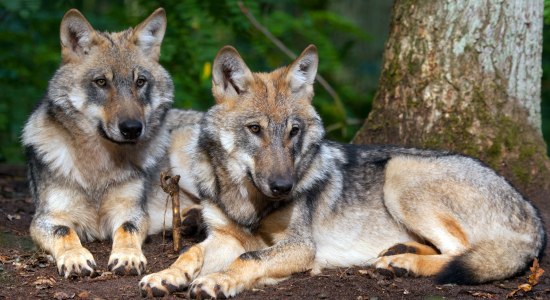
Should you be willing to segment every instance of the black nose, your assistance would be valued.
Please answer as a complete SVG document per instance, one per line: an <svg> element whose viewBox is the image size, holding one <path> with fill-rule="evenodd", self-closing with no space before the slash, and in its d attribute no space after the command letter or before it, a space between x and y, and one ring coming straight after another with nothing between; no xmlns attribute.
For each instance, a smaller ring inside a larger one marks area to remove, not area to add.
<svg viewBox="0 0 550 300"><path fill-rule="evenodd" d="M131 120L126 120L119 123L119 129L123 137L127 140L134 140L138 138L141 134L143 126L141 122L137 120L133 120L129 119Z"/></svg>
<svg viewBox="0 0 550 300"><path fill-rule="evenodd" d="M289 178L277 178L269 183L269 185L270 189L274 196L284 196L289 194L293 187L293 181Z"/></svg>

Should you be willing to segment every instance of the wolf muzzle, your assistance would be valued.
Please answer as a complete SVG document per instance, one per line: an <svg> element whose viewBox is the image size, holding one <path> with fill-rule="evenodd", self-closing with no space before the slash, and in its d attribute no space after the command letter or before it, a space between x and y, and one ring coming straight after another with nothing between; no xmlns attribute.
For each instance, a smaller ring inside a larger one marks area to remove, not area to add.
<svg viewBox="0 0 550 300"><path fill-rule="evenodd" d="M269 186L270 190L275 197L287 196L291 191L293 187L293 182L292 178L278 177L276 177L269 181Z"/></svg>
<svg viewBox="0 0 550 300"><path fill-rule="evenodd" d="M139 138L140 137L143 130L143 125L141 121L137 120L129 119L130 120L125 120L119 123L118 126L121 133L121 134L125 140L135 140Z"/></svg>

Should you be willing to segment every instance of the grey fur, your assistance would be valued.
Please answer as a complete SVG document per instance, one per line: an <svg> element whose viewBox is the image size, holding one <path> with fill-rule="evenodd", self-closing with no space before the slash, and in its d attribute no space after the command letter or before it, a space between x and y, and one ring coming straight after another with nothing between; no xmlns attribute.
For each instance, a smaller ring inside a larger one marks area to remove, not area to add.
<svg viewBox="0 0 550 300"><path fill-rule="evenodd" d="M174 156L193 157L193 164L190 169L195 188L202 198L203 216L209 231L209 237L182 254L170 268L144 277L140 284L143 295L163 295L170 292L170 286L188 287L191 296L203 295L232 297L243 290L261 284L274 283L294 273L310 269L315 274L324 268L370 265L397 273L402 270L421 276L444 275L446 281L463 282L461 276L473 274L471 282L477 283L506 278L524 269L544 248L545 232L535 208L501 176L475 159L449 152L406 148L394 146L361 146L337 143L325 140L322 122L310 103L313 96L312 84L307 78L314 78L317 67L317 53L314 46L310 46L289 66L267 74L250 72L234 48L225 46L218 54L213 66L233 61L229 70L214 74L213 93L218 103L207 112L188 143ZM274 195L268 182L275 177L282 176L293 181L291 192L284 196ZM383 254L394 245L404 244L418 252ZM231 81L235 74L239 74L240 89L231 88ZM309 68L299 68L305 63Z"/></svg>
<svg viewBox="0 0 550 300"><path fill-rule="evenodd" d="M179 122L175 117L202 115L195 112L170 111L173 95L173 83L168 73L158 62L158 53L164 32L166 19L164 10L158 9L146 20L135 28L117 33L98 33L77 10L71 10L65 14L61 27L62 55L63 63L49 82L47 93L27 121L23 133L23 143L26 148L30 189L37 208L30 229L34 241L55 257L60 275L91 275L95 264L91 253L81 245L81 241L113 239L113 249L109 262L109 268L123 274L137 274L145 271L146 260L141 251L141 244L148 234L159 232L165 218L167 227L171 227L171 214L163 216L166 197L158 185L160 171L169 171L168 151L171 141L171 133L176 127L182 132L193 126ZM125 137L121 125L126 119L142 124L137 136ZM182 197L182 210L193 204L188 198ZM55 233L60 226L67 228L62 235Z"/></svg>

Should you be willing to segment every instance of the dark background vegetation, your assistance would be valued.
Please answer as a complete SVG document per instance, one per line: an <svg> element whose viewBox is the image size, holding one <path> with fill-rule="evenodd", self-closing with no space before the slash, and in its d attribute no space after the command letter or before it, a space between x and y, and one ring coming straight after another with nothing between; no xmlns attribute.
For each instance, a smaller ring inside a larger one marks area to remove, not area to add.
<svg viewBox="0 0 550 300"><path fill-rule="evenodd" d="M235 0L172 0L158 1L70 0L0 0L0 163L24 163L24 157L20 142L21 129L32 108L45 93L48 81L60 64L59 24L63 14L70 8L78 8L96 29L102 31L119 31L138 24L160 5L167 10L168 26L161 53L161 62L173 77L176 89L175 107L205 110L212 105L210 67L216 53L223 45L230 44L236 47L253 71L267 71L290 62L289 58L248 21ZM297 54L309 44L316 44L320 53L320 72L334 88L344 103L343 111L318 83L314 102L323 119L330 138L349 142L367 115L377 86L384 45L389 27L391 0L298 0L243 1L252 14L279 39ZM542 98L543 129L547 142L550 138L550 33L548 24L544 31ZM550 12L546 17L550 25Z"/></svg>

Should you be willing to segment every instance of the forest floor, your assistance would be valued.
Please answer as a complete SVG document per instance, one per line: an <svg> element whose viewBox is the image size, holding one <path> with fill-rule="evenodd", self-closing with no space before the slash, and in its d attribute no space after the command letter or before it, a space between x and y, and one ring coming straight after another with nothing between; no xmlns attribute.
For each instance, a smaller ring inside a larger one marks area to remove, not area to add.
<svg viewBox="0 0 550 300"><path fill-rule="evenodd" d="M131 276L118 277L106 271L107 262L111 247L108 241L84 244L93 254L99 267L99 275L93 278L66 279L59 276L51 257L36 248L29 237L29 225L35 209L28 191L24 167L0 166L0 299L31 299L35 298L56 299L140 299L138 284L141 277ZM370 268L350 268L324 271L321 275L311 276L307 273L296 274L289 279L273 286L261 287L238 295L237 299L424 299L504 299L520 285L528 282L530 271L512 279L475 286L437 285L429 278L386 278ZM171 239L164 242L161 234L149 238L142 248L148 260L147 273L156 272L166 268L175 260L176 256L171 250ZM548 257L540 265L546 272L530 292L518 291L511 299L550 299L550 263ZM547 225L550 224L550 205L545 201L547 207L539 207ZM185 293L171 295L170 298L185 298Z"/></svg>

